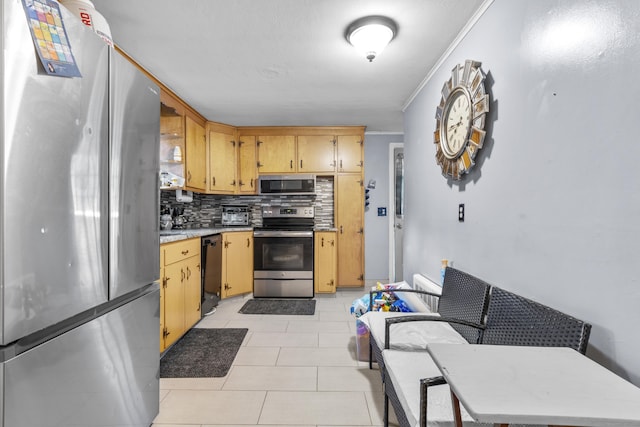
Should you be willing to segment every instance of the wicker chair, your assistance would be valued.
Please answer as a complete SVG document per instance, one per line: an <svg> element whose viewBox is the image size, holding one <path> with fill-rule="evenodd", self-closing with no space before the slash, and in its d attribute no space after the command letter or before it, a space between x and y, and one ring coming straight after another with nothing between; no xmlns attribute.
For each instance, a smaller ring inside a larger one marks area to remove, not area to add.
<svg viewBox="0 0 640 427"><path fill-rule="evenodd" d="M384 344L384 348L394 348L389 338L389 329L391 325L410 322L423 321L435 321L446 322L461 336L469 343L478 343L481 339L482 330L477 327L483 323L487 308L490 285L479 279L469 274L447 266L442 292L439 298L437 316L426 314L392 317L386 319ZM369 366L371 370L374 356L384 381L384 362L382 356L382 349L378 344L374 335L376 331L370 330L370 345ZM424 291L399 289L393 292L415 292L434 296L438 295ZM378 291L371 291L369 300L372 301L374 294ZM414 349L425 349L419 346Z"/></svg>
<svg viewBox="0 0 640 427"><path fill-rule="evenodd" d="M486 324L478 326L468 325L481 331L481 344L486 345L549 346L556 347L568 347L585 354L591 330L591 325L566 314L539 303L494 286L491 289L488 307ZM398 385L388 380L385 384L385 426L388 425L387 403L391 401L401 427L411 427L415 425L409 421L409 416L405 414L397 391ZM430 386L445 384L441 375L429 378L415 378L415 382L420 382L420 418L419 426L427 427L427 400L428 390ZM414 352L415 363L423 363L428 355L424 352Z"/></svg>

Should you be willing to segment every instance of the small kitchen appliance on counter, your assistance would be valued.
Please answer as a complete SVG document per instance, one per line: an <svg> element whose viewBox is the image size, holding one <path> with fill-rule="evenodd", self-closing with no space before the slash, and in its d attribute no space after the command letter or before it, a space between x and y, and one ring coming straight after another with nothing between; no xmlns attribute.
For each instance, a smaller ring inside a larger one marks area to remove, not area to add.
<svg viewBox="0 0 640 427"><path fill-rule="evenodd" d="M249 226L249 209L247 205L222 205L222 226Z"/></svg>

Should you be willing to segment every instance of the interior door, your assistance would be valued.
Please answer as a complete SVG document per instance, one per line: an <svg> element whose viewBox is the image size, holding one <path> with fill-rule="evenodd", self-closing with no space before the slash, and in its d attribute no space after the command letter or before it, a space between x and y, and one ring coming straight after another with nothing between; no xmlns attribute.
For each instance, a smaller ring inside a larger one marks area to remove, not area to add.
<svg viewBox="0 0 640 427"><path fill-rule="evenodd" d="M395 282L403 280L403 242L404 198L404 161L403 144L392 144L390 149L392 154L391 159L390 170L392 190L390 204L391 208L390 233L390 258L391 262L390 271L390 281Z"/></svg>

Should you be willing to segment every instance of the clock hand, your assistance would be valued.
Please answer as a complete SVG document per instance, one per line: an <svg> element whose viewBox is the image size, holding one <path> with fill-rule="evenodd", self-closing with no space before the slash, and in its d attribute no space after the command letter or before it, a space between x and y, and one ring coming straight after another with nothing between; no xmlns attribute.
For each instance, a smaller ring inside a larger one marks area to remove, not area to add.
<svg viewBox="0 0 640 427"><path fill-rule="evenodd" d="M449 127L448 130L453 130L453 129L458 127L462 125L463 121L462 123L462 117L457 123Z"/></svg>

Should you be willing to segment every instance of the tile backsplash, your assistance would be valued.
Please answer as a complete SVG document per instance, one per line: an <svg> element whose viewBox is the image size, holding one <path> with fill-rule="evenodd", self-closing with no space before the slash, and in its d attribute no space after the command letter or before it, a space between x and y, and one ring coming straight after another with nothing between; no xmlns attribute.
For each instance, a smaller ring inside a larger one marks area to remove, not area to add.
<svg viewBox="0 0 640 427"><path fill-rule="evenodd" d="M334 184L333 177L316 177L316 194L309 196L273 196L251 195L212 195L193 193L193 202L188 203L176 202L175 191L161 191L161 211L167 208L184 208L184 216L187 221L185 227L189 229L208 228L216 228L221 227L222 205L248 205L250 209L250 225L256 227L262 226L261 210L263 206L282 206L291 207L312 205L315 209L315 227L333 227L334 211Z"/></svg>

